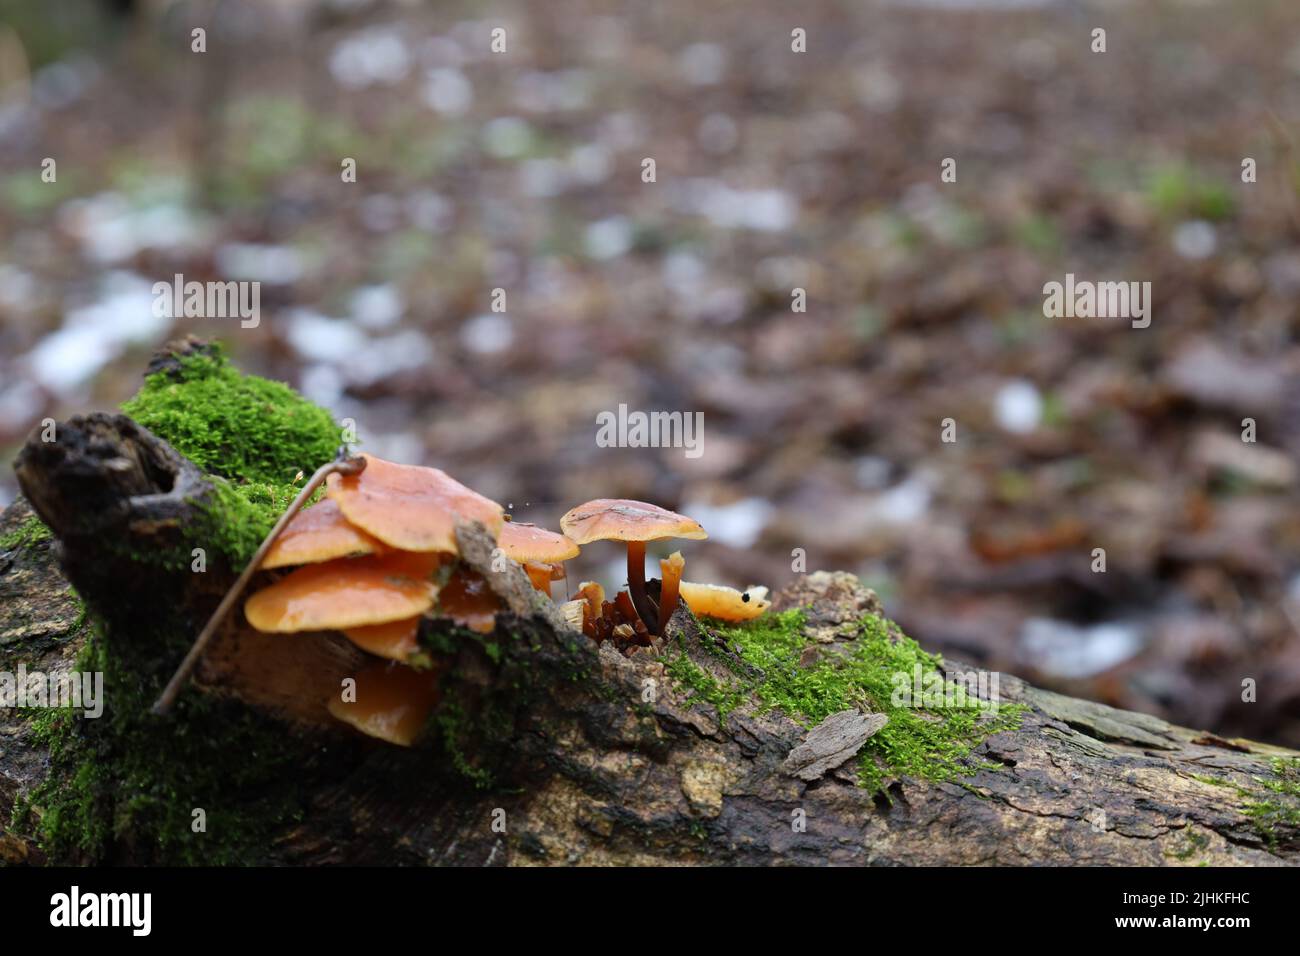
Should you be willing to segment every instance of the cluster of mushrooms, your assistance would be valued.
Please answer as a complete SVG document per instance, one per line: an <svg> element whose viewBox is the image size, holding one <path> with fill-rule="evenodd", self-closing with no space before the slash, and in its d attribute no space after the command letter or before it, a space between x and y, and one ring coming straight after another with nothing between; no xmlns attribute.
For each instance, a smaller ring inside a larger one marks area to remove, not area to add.
<svg viewBox="0 0 1300 956"><path fill-rule="evenodd" d="M597 582L582 582L576 598L560 605L565 621L599 643L609 642L624 655L655 644L681 601L696 614L736 622L755 618L768 608L765 588L736 589L681 581L684 560L678 551L660 562L662 578L654 595L647 588L644 569L646 542L670 538L703 539L707 534L696 521L645 502L601 498L572 509L561 519L562 534L511 520L499 504L471 490L438 469L397 464L367 455L359 472L329 474L325 498L295 514L267 550L257 570L295 569L248 597L244 610L247 622L259 631L276 634L335 630L376 660L355 675L355 693L330 699L329 712L362 732L406 747L413 743L438 701L439 664L418 641L422 620L440 616L479 633L492 633L501 603L482 576L458 560L456 524L479 522L496 541L500 555L523 566L533 587L550 598L554 582L568 579L563 564L579 555L581 546L600 540L622 541L627 545L628 588L606 602L604 589Z"/></svg>

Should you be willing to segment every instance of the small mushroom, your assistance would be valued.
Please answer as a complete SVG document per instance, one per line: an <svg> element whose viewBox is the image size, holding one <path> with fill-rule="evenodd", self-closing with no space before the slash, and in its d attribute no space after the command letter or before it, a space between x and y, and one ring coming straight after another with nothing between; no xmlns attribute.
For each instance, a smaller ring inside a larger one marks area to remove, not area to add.
<svg viewBox="0 0 1300 956"><path fill-rule="evenodd" d="M666 631L667 624L678 604L680 581L685 562L679 550L670 555L668 559L660 559L661 577L661 584L658 634L662 636Z"/></svg>
<svg viewBox="0 0 1300 956"><path fill-rule="evenodd" d="M645 542L669 538L704 539L708 536L699 523L690 518L644 502L622 499L595 499L571 510L560 519L563 532L579 546L598 540L626 541L628 558L628 587L637 612L648 629L657 633L657 617L645 589Z"/></svg>
<svg viewBox="0 0 1300 956"><path fill-rule="evenodd" d="M302 567L251 596L245 604L245 615L249 623L259 631L277 633L330 629L342 629L392 622L419 615L432 608L438 589L430 579L440 560L438 555L399 553L340 559Z"/></svg>
<svg viewBox="0 0 1300 956"><path fill-rule="evenodd" d="M598 582L588 581L581 583L578 589L578 596L584 603L582 627L583 632L594 639L598 637L596 622L602 615L603 606L605 601L605 593L603 588Z"/></svg>
<svg viewBox="0 0 1300 956"><path fill-rule="evenodd" d="M603 586L593 580L580 583L578 590L578 595L587 601L592 618L598 617L605 600L605 592Z"/></svg>
<svg viewBox="0 0 1300 956"><path fill-rule="evenodd" d="M502 528L498 543L507 556L523 565L534 588L551 597L551 581L563 579L562 563L578 556L580 552L579 547L567 537L530 524L508 521Z"/></svg>
<svg viewBox="0 0 1300 956"><path fill-rule="evenodd" d="M397 464L370 456L363 456L368 464L356 475L331 474L327 481L327 493L348 521L391 547L406 551L459 553L454 532L458 522L481 522L495 539L500 534L504 521L502 507L456 481L439 469Z"/></svg>
<svg viewBox="0 0 1300 956"><path fill-rule="evenodd" d="M386 550L385 546L375 538L349 523L334 500L325 499L295 515L276 539L260 565L261 570L317 563L345 557L379 553Z"/></svg>
<svg viewBox="0 0 1300 956"><path fill-rule="evenodd" d="M342 629L344 634L355 646L373 655L405 663L420 649L417 638L421 616L416 616L389 622Z"/></svg>
<svg viewBox="0 0 1300 956"><path fill-rule="evenodd" d="M376 662L355 675L355 701L346 701L340 696L332 697L327 707L332 715L367 735L401 746L410 747L418 737L440 696L438 686L439 671L420 671L398 664Z"/></svg>
<svg viewBox="0 0 1300 956"><path fill-rule="evenodd" d="M752 586L743 591L721 585L691 583L683 581L679 584L680 597L696 615L711 617L731 622L742 622L756 618L771 606L767 597L768 591L767 587Z"/></svg>

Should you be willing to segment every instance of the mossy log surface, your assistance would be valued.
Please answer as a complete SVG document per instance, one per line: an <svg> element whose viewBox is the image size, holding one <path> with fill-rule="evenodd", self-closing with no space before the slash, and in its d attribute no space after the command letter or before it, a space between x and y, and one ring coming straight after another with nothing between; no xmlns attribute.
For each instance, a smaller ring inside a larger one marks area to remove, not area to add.
<svg viewBox="0 0 1300 956"><path fill-rule="evenodd" d="M327 718L322 691L358 665L360 654L335 635L266 636L252 633L237 613L185 695L263 714L297 756L288 771L297 790L234 856L239 862L496 865L629 864L1077 864L1154 865L1290 864L1300 859L1300 814L1290 751L1173 726L1154 718L1040 690L1001 674L1001 698L1023 707L1018 727L988 736L973 749L968 776L939 780L895 774L880 788L864 787L852 761L807 782L782 767L809 727L750 696L725 713L670 674L682 654L700 672L718 674L728 650L711 645L700 624L682 609L670 624L669 652L623 657L568 630L516 567L491 571L491 542L475 528L461 528L462 551L507 603L494 641L449 632L437 639L454 660L430 745L404 750L361 738ZM159 686L235 574L218 560L202 574L148 556L171 550L208 515L206 477L180 454L124 416L101 415L60 424L57 444L28 443L17 466L26 497L7 508L0 526L0 666L51 671L70 668L95 624L113 638L109 646ZM0 861L148 863L164 859L155 833L137 832L118 806L111 829L79 844L41 839L42 790L77 785L49 777L63 773L31 711L0 710ZM863 618L881 612L876 597L849 574L818 572L777 594L773 611L800 607L812 658L852 652ZM236 786L208 796L209 832L180 834L186 862L212 862L211 843L223 803L265 800ZM227 721L193 710L184 730L222 741ZM158 720L157 761L169 761L170 718ZM54 536L22 535L35 508ZM224 754L240 766L267 758L261 751ZM160 637L161 621L179 633Z"/></svg>

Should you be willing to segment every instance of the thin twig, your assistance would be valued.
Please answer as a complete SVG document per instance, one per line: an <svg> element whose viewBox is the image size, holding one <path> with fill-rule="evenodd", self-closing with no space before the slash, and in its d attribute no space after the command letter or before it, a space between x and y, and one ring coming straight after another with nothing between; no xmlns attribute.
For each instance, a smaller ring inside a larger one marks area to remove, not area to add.
<svg viewBox="0 0 1300 956"><path fill-rule="evenodd" d="M349 475L359 474L365 467L366 459L348 457L344 449L340 449L339 457L318 469L281 516L233 584L227 592L152 708L154 714L163 715L169 711L183 686L190 676L198 661L243 592L248 582L260 566L268 551L288 523L332 472Z"/></svg>

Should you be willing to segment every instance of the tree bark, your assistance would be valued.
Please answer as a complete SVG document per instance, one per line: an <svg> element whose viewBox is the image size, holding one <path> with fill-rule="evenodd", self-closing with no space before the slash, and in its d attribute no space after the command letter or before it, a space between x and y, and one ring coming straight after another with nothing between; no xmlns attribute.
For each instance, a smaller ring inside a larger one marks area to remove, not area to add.
<svg viewBox="0 0 1300 956"><path fill-rule="evenodd" d="M493 571L490 540L473 527L460 529L463 557L485 575L506 604L497 629L512 636L495 660L472 642L459 651L449 699L473 715L491 714L495 735L472 741L475 760L492 771L495 786L480 790L450 768L448 752L436 745L407 750L361 740L328 717L320 691L355 669L363 656L335 634L309 635L300 640L254 633L236 613L185 693L223 694L278 717L293 733L319 736L323 755L307 812L266 847L264 862L493 865L566 864L1290 864L1300 859L1300 831L1293 808L1261 823L1260 804L1287 750L1176 727L1156 718L1050 693L1001 674L1001 699L1025 705L1021 728L987 738L974 757L997 766L948 783L901 777L877 794L858 786L853 760L806 782L786 762L809 729L750 700L721 721L716 710L667 678L664 658L644 651L628 659L567 629L553 607L541 602L518 567ZM207 497L207 480L189 461L123 415L94 415L61 423L55 444L30 440L15 465L25 495L4 511L0 535L14 531L36 511L56 536L0 553L0 664L66 670L86 634L68 584L116 634L144 634L161 600L183 609L195 634L235 573L221 566L202 574L163 572L121 556L175 545ZM44 861L33 835L8 824L13 803L50 773L45 751L25 714L0 709L0 861ZM853 624L880 603L848 573L809 574L776 596L773 610L805 606L812 637L829 650L846 650L856 638ZM680 609L669 626L697 665L716 669L690 613Z"/></svg>

